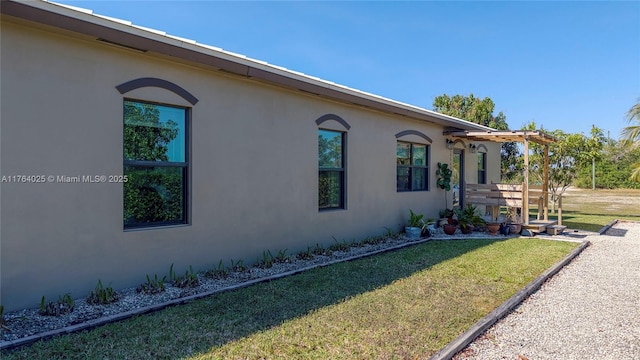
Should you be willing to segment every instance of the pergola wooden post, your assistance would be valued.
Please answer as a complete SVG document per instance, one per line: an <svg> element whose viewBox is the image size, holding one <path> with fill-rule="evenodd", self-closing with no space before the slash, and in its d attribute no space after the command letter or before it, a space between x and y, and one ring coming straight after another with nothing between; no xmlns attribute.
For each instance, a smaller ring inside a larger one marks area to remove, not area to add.
<svg viewBox="0 0 640 360"><path fill-rule="evenodd" d="M522 200L522 215L525 225L529 225L529 170L529 137L525 135L523 139L524 145L524 153L523 184L522 189L523 193Z"/></svg>
<svg viewBox="0 0 640 360"><path fill-rule="evenodd" d="M543 198L544 220L548 222L548 197L549 175L549 145L545 143L544 156L544 170L543 168L544 175L543 180L544 178L543 187Z"/></svg>

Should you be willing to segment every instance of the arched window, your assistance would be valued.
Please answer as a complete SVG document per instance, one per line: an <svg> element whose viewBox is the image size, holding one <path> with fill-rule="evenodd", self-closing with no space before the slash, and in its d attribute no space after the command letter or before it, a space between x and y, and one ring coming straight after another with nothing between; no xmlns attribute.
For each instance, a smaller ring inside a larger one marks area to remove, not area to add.
<svg viewBox="0 0 640 360"><path fill-rule="evenodd" d="M319 168L318 183L318 202L319 210L340 209L346 208L346 150L347 132L351 127L345 120L338 116L333 114L328 114L322 116L315 121L318 126L318 164Z"/></svg>
<svg viewBox="0 0 640 360"><path fill-rule="evenodd" d="M123 184L123 220L125 229L167 225L188 224L188 180L189 168L188 137L191 108L160 103L147 99L143 100L124 98L123 111L124 134L123 145L123 178L127 180ZM119 92L124 94L142 87L159 87L179 95L193 105L198 100L180 87L165 80L150 78L142 78L125 83L116 87Z"/></svg>
<svg viewBox="0 0 640 360"><path fill-rule="evenodd" d="M487 148L482 144L477 146L477 151L478 171L478 175L477 184L487 184Z"/></svg>
<svg viewBox="0 0 640 360"><path fill-rule="evenodd" d="M414 130L407 130L396 134L397 143L396 147L397 189L398 192L412 191L429 191L429 166L431 138L421 132Z"/></svg>

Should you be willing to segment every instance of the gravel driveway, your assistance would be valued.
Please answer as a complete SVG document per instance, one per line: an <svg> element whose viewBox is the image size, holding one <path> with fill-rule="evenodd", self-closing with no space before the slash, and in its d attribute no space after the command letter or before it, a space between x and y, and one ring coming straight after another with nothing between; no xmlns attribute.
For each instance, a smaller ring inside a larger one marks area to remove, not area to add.
<svg viewBox="0 0 640 360"><path fill-rule="evenodd" d="M520 360L565 359L640 359L640 222L620 222L603 235L592 235L585 238L592 244L570 263L511 313L493 326L453 359L516 359Z"/></svg>

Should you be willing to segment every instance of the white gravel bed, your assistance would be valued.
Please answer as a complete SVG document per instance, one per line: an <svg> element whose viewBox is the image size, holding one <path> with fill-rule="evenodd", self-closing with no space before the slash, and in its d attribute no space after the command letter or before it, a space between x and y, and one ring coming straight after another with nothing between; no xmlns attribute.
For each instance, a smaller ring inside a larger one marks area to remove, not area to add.
<svg viewBox="0 0 640 360"><path fill-rule="evenodd" d="M583 240L589 240L592 245L586 249L575 259L513 311L480 336L471 344L456 355L453 359L527 359L534 360L554 359L640 359L640 222L619 222L603 235L589 235Z"/></svg>

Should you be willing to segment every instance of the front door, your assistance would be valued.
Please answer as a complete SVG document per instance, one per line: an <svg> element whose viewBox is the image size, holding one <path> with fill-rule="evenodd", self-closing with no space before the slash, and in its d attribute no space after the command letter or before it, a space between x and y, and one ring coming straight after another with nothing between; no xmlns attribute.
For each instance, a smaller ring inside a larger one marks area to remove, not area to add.
<svg viewBox="0 0 640 360"><path fill-rule="evenodd" d="M464 196L465 192L464 185L464 150L460 149L454 149L453 152L452 184L453 188L453 208L462 208L464 205Z"/></svg>

